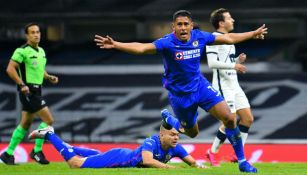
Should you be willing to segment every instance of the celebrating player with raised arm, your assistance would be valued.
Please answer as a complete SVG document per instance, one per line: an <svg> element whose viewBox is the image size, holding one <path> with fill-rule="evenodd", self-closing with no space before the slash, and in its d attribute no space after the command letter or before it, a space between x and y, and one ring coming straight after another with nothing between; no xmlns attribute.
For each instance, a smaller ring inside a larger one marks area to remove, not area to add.
<svg viewBox="0 0 307 175"><path fill-rule="evenodd" d="M236 116L231 113L225 101L220 95L203 76L200 70L200 60L204 49L206 45L215 44L232 44L241 42L250 39L264 39L264 35L267 34L267 29L264 25L253 31L242 33L232 33L215 36L210 33L198 30L193 30L193 25L191 13L185 10L180 10L174 13L172 26L173 33L168 34L152 43L140 43L134 42L130 43L126 43L115 41L109 36L103 37L99 35L95 35L95 41L100 48L105 49L116 49L133 54L153 54L160 52L163 57L165 72L163 75L163 86L168 90L170 103L177 118L173 117L167 110L162 111L162 118L169 124L178 130L191 137L196 137L199 132L197 121L197 108L200 107L208 112L218 119L222 121L226 128L225 131L227 137L230 141L238 158L240 171L247 172L257 172L257 169L250 165L246 160L244 155L242 141L240 136L240 132L236 124Z"/></svg>

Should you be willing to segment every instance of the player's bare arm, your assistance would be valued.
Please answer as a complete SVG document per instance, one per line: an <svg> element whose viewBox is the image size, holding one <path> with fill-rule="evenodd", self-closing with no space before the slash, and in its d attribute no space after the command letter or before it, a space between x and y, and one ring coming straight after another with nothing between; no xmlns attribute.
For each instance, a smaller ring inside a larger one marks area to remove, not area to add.
<svg viewBox="0 0 307 175"><path fill-rule="evenodd" d="M30 92L28 86L25 85L25 84L19 76L16 70L19 68L19 64L17 62L10 60L10 61L7 67L6 71L9 76L19 87L22 93L26 94Z"/></svg>
<svg viewBox="0 0 307 175"><path fill-rule="evenodd" d="M104 37L99 35L95 35L95 39L93 40L97 43L95 44L102 49L115 49L129 53L134 54L140 55L143 54L155 54L156 52L156 48L154 44L150 43L140 43L136 42L126 43L115 41L109 36Z"/></svg>
<svg viewBox="0 0 307 175"><path fill-rule="evenodd" d="M48 80L49 82L53 84L57 84L59 80L57 76L51 75L47 73L49 72L45 71L44 74L44 79Z"/></svg>
<svg viewBox="0 0 307 175"><path fill-rule="evenodd" d="M158 168L175 168L175 166L170 165L166 164L154 159L153 157L153 153L149 151L142 151L142 157L143 161L142 164L147 167Z"/></svg>
<svg viewBox="0 0 307 175"><path fill-rule="evenodd" d="M239 63L244 63L245 62L247 57L245 53L242 53L237 57L236 62Z"/></svg>
<svg viewBox="0 0 307 175"><path fill-rule="evenodd" d="M222 35L220 35L216 36L215 43L214 41L213 45L226 44L233 44L242 42L249 39L264 39L264 37L268 32L268 28L265 27L265 24L262 25L262 26L257 29L258 30L248 32L240 33L229 33Z"/></svg>

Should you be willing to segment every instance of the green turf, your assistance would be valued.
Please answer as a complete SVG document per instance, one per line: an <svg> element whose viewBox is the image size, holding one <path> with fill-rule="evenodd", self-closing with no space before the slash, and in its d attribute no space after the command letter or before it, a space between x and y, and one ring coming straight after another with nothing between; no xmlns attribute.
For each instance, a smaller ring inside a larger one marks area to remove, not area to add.
<svg viewBox="0 0 307 175"><path fill-rule="evenodd" d="M247 174L245 173L240 173L237 167L237 164L225 163L220 167L214 167L207 169L200 169L192 168L188 167L183 164L175 164L179 167L176 169L166 169L144 168L115 168L93 169L70 169L66 163L53 163L53 162L49 165L45 165L45 166L34 163L21 164L14 166L8 166L4 164L0 164L0 174L3 175L131 175L129 174L138 175L230 175ZM307 175L307 163L258 163L254 165L258 168L259 175Z"/></svg>

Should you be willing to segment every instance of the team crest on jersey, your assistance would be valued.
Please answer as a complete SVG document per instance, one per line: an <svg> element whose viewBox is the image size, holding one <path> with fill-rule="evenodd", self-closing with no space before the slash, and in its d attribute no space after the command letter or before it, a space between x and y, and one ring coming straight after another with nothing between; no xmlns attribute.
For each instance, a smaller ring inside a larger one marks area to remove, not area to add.
<svg viewBox="0 0 307 175"><path fill-rule="evenodd" d="M198 40L194 41L193 41L192 45L195 47L197 47L199 44Z"/></svg>
<svg viewBox="0 0 307 175"><path fill-rule="evenodd" d="M183 52L176 52L175 55L175 60L183 60L184 59L184 55Z"/></svg>
<svg viewBox="0 0 307 175"><path fill-rule="evenodd" d="M34 68L36 68L38 64L39 63L35 60L31 62L33 63L32 64Z"/></svg>
<svg viewBox="0 0 307 175"><path fill-rule="evenodd" d="M166 163L173 157L169 154L167 154L165 158L165 163Z"/></svg>

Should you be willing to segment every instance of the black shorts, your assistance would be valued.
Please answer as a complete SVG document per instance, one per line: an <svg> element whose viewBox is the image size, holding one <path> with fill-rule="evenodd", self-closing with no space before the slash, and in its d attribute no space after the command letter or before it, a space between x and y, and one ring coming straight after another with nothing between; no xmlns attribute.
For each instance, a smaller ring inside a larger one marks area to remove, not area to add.
<svg viewBox="0 0 307 175"><path fill-rule="evenodd" d="M30 113L34 113L40 110L46 106L48 106L47 105L41 94L41 85L26 85L29 87L30 91L30 93L26 95L25 95L19 91L19 96L22 106L22 110Z"/></svg>

